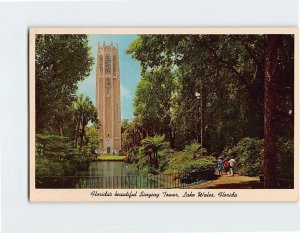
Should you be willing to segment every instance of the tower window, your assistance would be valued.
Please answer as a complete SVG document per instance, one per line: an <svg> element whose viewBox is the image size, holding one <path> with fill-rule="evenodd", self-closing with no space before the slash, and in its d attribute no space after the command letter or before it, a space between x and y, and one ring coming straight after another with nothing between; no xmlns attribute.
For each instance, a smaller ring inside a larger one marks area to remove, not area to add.
<svg viewBox="0 0 300 233"><path fill-rule="evenodd" d="M105 74L111 74L111 59L109 54L106 54L105 61Z"/></svg>
<svg viewBox="0 0 300 233"><path fill-rule="evenodd" d="M103 57L101 54L99 58L100 74L104 73L103 72Z"/></svg>
<svg viewBox="0 0 300 233"><path fill-rule="evenodd" d="M117 63L116 59L116 55L114 55L113 58L113 75L116 76L116 61Z"/></svg>

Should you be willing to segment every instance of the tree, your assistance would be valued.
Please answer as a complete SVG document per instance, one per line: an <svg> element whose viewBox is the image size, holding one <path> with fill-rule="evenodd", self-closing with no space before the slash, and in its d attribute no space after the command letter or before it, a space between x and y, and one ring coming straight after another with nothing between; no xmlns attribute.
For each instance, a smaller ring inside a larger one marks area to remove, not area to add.
<svg viewBox="0 0 300 233"><path fill-rule="evenodd" d="M164 134L169 141L171 142L171 146L173 146L173 128L171 120L171 107L173 98L172 98L175 88L174 79L174 75L170 70L162 68L158 68L148 72L144 72L138 85L136 91L134 101L134 114L135 118L142 126L147 132L148 136L153 136L156 134Z"/></svg>
<svg viewBox="0 0 300 233"><path fill-rule="evenodd" d="M147 133L145 129L143 128L141 124L135 121L131 122L125 121L123 121L121 126L122 136L122 150L127 154L129 154L136 151L141 144L141 142L146 136L147 138Z"/></svg>
<svg viewBox="0 0 300 233"><path fill-rule="evenodd" d="M78 81L82 80L89 75L93 62L90 49L88 45L88 40L86 35L65 35L41 34L36 37L35 75L36 79L36 131L39 132L46 130L62 135L65 129L67 131L71 128L69 119L71 115L70 108L75 96Z"/></svg>
<svg viewBox="0 0 300 233"><path fill-rule="evenodd" d="M149 160L150 164L154 163L155 167L157 167L159 166L158 159L158 154L159 150L163 148L168 146L168 143L165 142L165 137L161 135L156 135L153 137L148 137L142 140L142 145L144 149L144 150L149 156ZM152 155L153 153L153 157L152 159Z"/></svg>
<svg viewBox="0 0 300 233"><path fill-rule="evenodd" d="M207 150L201 146L202 145L196 142L194 142L190 144L185 146L184 152L185 151L191 153L193 155L193 159L196 159L197 155L197 154L202 155L208 152L207 151Z"/></svg>
<svg viewBox="0 0 300 233"><path fill-rule="evenodd" d="M210 153L214 152L218 153L237 144L244 137L265 139L264 146L266 150L264 156L265 165L266 187L275 187L276 179L276 146L277 138L293 139L294 111L294 35L140 35L130 46L127 52L142 64L142 77L136 93L135 105L136 109L135 120L139 121L146 129L150 136L157 134L165 135L166 140L170 142L173 148L177 150L183 150L185 146L197 141ZM154 73L163 68L172 72L173 86L170 103L166 102L159 93L168 93L160 87L165 87L167 79L161 79L160 75ZM165 106L171 111L167 114L161 114L160 105ZM169 119L166 124L162 124L161 119ZM198 100L194 93L199 93ZM151 89L160 90L157 93ZM169 125L163 129L162 125Z"/></svg>
<svg viewBox="0 0 300 233"><path fill-rule="evenodd" d="M276 181L277 176L276 171L276 165L277 161L276 157L277 149L277 132L276 128L277 118L277 111L276 109L279 101L278 96L279 73L278 72L278 51L280 43L280 35L266 35L266 47L265 70L265 88L264 127L264 172L265 178L264 180L266 188L275 188L277 184Z"/></svg>
<svg viewBox="0 0 300 233"><path fill-rule="evenodd" d="M85 131L85 135L84 139L85 143L84 149L88 155L95 155L95 151L99 148L100 143L99 136L99 126L96 124L93 125L88 127L86 127Z"/></svg>
<svg viewBox="0 0 300 233"><path fill-rule="evenodd" d="M84 98L82 94L78 96L77 95L76 101L74 101L72 106L73 106L74 115L76 122L76 134L74 142L75 148L78 144L78 139L80 139L79 147L81 151L81 149L83 145L83 139L85 135L85 128L89 122L94 123L98 123L97 116L97 111L95 107L93 105L88 96Z"/></svg>
<svg viewBox="0 0 300 233"><path fill-rule="evenodd" d="M132 43L127 52L141 62L144 73L152 72L163 67L177 74L172 77L176 83L171 104L171 120L172 130L168 130L172 135L171 145L175 145L176 149L182 149L186 143L191 143L196 139L211 151L222 151L225 145L237 143L240 138L247 136L256 137L263 137L262 103L263 99L263 65L264 45L263 36L258 35L145 35L140 35L138 39ZM200 100L194 97L196 92L200 93ZM155 79L152 83L159 83L159 79ZM150 103L155 97L151 95Z"/></svg>

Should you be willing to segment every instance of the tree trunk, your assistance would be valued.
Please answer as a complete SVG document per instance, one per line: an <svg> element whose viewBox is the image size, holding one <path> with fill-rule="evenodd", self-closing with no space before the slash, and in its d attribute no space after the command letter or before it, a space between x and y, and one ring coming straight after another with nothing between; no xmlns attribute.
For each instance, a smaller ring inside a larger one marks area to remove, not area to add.
<svg viewBox="0 0 300 233"><path fill-rule="evenodd" d="M201 119L201 126L200 124L201 132L200 136L201 144L201 148L205 148L204 135L204 128L205 122L204 122L206 107L206 93L204 93L204 91L202 83L201 84L201 101L200 105L201 111L200 115Z"/></svg>
<svg viewBox="0 0 300 233"><path fill-rule="evenodd" d="M279 77L278 68L278 59L279 35L266 35L265 43L266 43L265 71L265 87L264 110L264 177L264 184L265 188L275 188L277 181L276 173L276 169L277 155L276 157L277 149L276 110L278 102L278 81Z"/></svg>
<svg viewBox="0 0 300 233"><path fill-rule="evenodd" d="M59 126L60 130L60 136L63 137L63 130L61 125Z"/></svg>
<svg viewBox="0 0 300 233"><path fill-rule="evenodd" d="M156 151L155 154L155 168L158 168L159 167L158 160L158 151Z"/></svg>
<svg viewBox="0 0 300 233"><path fill-rule="evenodd" d="M80 147L79 149L81 152L83 144L83 140L85 133L84 125L82 125L82 127L80 137Z"/></svg>
<svg viewBox="0 0 300 233"><path fill-rule="evenodd" d="M76 147L77 146L78 136L79 136L80 122L79 117L77 120L76 131L76 133L74 145Z"/></svg>

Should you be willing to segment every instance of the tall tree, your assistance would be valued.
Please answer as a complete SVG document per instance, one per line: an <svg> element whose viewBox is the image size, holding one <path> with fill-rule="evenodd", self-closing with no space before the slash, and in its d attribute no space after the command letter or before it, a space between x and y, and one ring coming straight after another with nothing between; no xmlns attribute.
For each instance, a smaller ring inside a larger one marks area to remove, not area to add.
<svg viewBox="0 0 300 233"><path fill-rule="evenodd" d="M140 81L137 87L134 100L134 115L136 119L146 130L149 136L154 136L154 134L164 134L173 146L173 129L171 119L171 108L175 86L174 81L174 75L170 70L166 69L160 67L147 72L143 73Z"/></svg>
<svg viewBox="0 0 300 233"><path fill-rule="evenodd" d="M146 136L147 138L147 132L139 122L133 121L134 122L123 121L122 124L121 128L122 132L122 150L127 154L129 154L136 151L139 146L141 146L141 142Z"/></svg>
<svg viewBox="0 0 300 233"><path fill-rule="evenodd" d="M63 134L64 129L67 130L70 128L69 121L71 114L69 110L74 98L77 88L78 81L82 80L89 75L93 61L90 48L88 45L88 40L86 35L74 35L70 34L66 35L42 34L36 36L36 64L35 68L36 74L36 131L41 132L45 130L58 134Z"/></svg>
<svg viewBox="0 0 300 233"><path fill-rule="evenodd" d="M279 73L279 64L278 53L280 42L280 35L270 35L266 35L265 44L266 42L265 70L265 91L264 114L264 169L265 179L264 183L266 188L276 188L276 179L277 177L276 169L277 137L277 132L276 128L277 116L277 108L279 101L278 95Z"/></svg>
<svg viewBox="0 0 300 233"><path fill-rule="evenodd" d="M171 122L174 122L173 140L178 149L183 149L185 143L191 143L196 139L209 149L220 151L227 145L236 143L240 138L245 136L262 137L263 133L262 107L263 97L263 36L257 35L248 36L242 35L142 35L130 45L128 51L134 58L140 61L144 72L162 67L177 71L176 80L177 84L172 105ZM195 96L196 92L200 93L199 100Z"/></svg>
<svg viewBox="0 0 300 233"><path fill-rule="evenodd" d="M79 142L79 147L80 151L82 149L85 133L85 128L89 122L98 124L97 115L97 111L95 107L93 105L88 96L84 98L82 94L78 96L77 95L76 101L74 101L72 106L73 106L74 115L76 122L76 133L75 137L74 144L76 147L78 144L78 140L80 140Z"/></svg>

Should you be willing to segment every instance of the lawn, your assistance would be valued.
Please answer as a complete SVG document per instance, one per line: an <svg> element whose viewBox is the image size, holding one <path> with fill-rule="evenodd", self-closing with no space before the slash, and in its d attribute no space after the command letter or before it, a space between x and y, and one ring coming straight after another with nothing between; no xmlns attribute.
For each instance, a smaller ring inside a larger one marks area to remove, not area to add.
<svg viewBox="0 0 300 233"><path fill-rule="evenodd" d="M99 155L97 158L97 160L102 161L124 161L125 156L111 155Z"/></svg>

